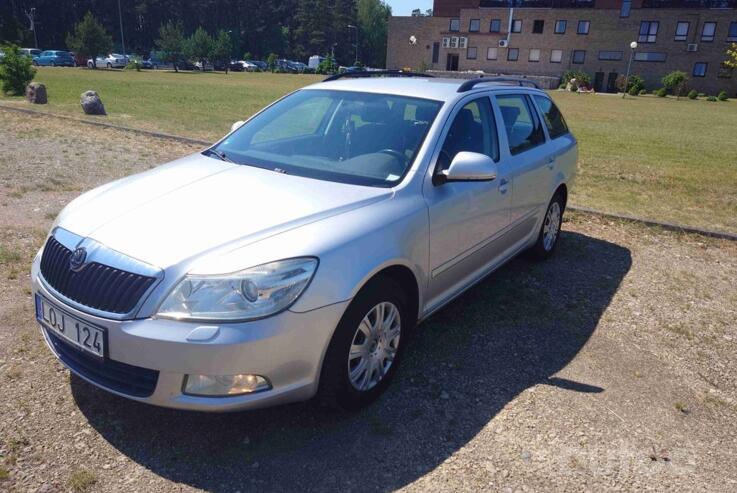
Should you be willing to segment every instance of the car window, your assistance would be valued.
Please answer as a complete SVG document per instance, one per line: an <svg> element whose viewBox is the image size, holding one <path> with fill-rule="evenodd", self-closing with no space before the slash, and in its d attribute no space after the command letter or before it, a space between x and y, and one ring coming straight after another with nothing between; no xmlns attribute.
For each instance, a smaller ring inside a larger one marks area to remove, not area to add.
<svg viewBox="0 0 737 493"><path fill-rule="evenodd" d="M413 162L442 102L409 97L348 91L315 89L297 91L264 110L213 148L236 163L274 170L284 173L319 179L371 186L391 187L400 182Z"/></svg>
<svg viewBox="0 0 737 493"><path fill-rule="evenodd" d="M541 124L536 115L532 110L531 103L525 95L519 94L514 95L497 95L496 99L500 109L509 143L510 154L514 155L544 143L545 139L544 133Z"/></svg>
<svg viewBox="0 0 737 493"><path fill-rule="evenodd" d="M543 114L544 120L549 134L552 139L568 133L568 128L562 115L558 108L549 98L542 96L534 96L535 101Z"/></svg>
<svg viewBox="0 0 737 493"><path fill-rule="evenodd" d="M461 110L455 116L440 153L437 172L448 168L458 152L467 151L485 154L497 162L499 155L497 134L489 97L483 97L465 104Z"/></svg>

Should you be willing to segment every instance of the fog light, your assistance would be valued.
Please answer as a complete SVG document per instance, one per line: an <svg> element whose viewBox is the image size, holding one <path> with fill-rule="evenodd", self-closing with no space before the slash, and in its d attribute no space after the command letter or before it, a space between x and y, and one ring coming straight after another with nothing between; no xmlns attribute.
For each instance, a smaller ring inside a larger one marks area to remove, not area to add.
<svg viewBox="0 0 737 493"><path fill-rule="evenodd" d="M271 386L267 379L259 375L243 374L236 375L186 375L184 385L184 393L189 395L202 396L228 396L252 393L270 389Z"/></svg>

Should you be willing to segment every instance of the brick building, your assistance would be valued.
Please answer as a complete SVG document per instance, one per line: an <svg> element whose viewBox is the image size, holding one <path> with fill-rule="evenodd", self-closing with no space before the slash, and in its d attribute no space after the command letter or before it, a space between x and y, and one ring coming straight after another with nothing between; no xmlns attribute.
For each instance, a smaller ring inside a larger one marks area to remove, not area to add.
<svg viewBox="0 0 737 493"><path fill-rule="evenodd" d="M433 17L391 17L389 24L387 69L403 68L459 71L482 70L488 73L561 76L566 70L579 69L589 74L597 91L614 92L616 76L625 73L631 52L630 43L637 40L638 45L633 54L632 73L642 75L650 89L662 86L660 79L671 70L682 70L690 76L689 87L713 95L723 89L732 97L737 96L737 73L723 65L727 47L737 40L737 0L434 0Z"/></svg>

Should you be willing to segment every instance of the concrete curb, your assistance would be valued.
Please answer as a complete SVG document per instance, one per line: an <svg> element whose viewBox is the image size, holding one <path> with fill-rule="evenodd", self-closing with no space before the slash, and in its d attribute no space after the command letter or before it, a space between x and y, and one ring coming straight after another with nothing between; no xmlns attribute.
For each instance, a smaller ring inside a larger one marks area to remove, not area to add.
<svg viewBox="0 0 737 493"><path fill-rule="evenodd" d="M117 130L135 133L148 136L176 141L184 143L206 146L210 146L212 142L197 139L158 132L123 126L110 123L94 121L63 115L56 114L24 108L13 107L0 104L0 109L39 116L53 117L84 124Z"/></svg>
<svg viewBox="0 0 737 493"><path fill-rule="evenodd" d="M649 220L627 215L614 214L583 207L569 205L566 209L576 212L584 213L613 219L637 222L649 226L659 227L666 230L700 235L715 238L737 241L737 234L726 232L709 230L683 225Z"/></svg>
<svg viewBox="0 0 737 493"><path fill-rule="evenodd" d="M713 238L737 241L737 234L733 233L709 230L683 225L649 220L632 216L609 213L584 207L569 205L567 210L620 220L632 221L651 226L659 227L666 230L696 234ZM40 116L45 116L59 118L71 121L95 126L136 133L153 137L172 140L185 143L208 146L213 143L202 140L118 125L109 123L86 120L69 116L50 113L24 108L19 108L0 104L0 109Z"/></svg>

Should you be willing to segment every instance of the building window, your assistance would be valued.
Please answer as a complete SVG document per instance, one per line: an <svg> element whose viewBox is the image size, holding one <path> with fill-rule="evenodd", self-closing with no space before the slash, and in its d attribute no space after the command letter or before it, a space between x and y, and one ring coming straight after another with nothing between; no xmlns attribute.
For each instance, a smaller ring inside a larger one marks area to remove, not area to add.
<svg viewBox="0 0 737 493"><path fill-rule="evenodd" d="M554 34L563 34L566 32L567 24L567 20L557 20L555 24Z"/></svg>
<svg viewBox="0 0 737 493"><path fill-rule="evenodd" d="M729 28L728 34L727 41L737 41L737 22L731 22Z"/></svg>
<svg viewBox="0 0 737 493"><path fill-rule="evenodd" d="M507 60L510 61L517 61L519 56L519 49L517 48L509 48L508 51L507 56Z"/></svg>
<svg viewBox="0 0 737 493"><path fill-rule="evenodd" d="M464 37L460 37L459 40L459 48L464 49L468 48L467 47L468 38Z"/></svg>
<svg viewBox="0 0 737 493"><path fill-rule="evenodd" d="M586 35L589 33L590 25L590 21L584 20L579 20L578 23L577 30L577 34L582 35Z"/></svg>
<svg viewBox="0 0 737 493"><path fill-rule="evenodd" d="M450 37L443 37L442 42L442 47L445 48L449 48L450 46Z"/></svg>
<svg viewBox="0 0 737 493"><path fill-rule="evenodd" d="M550 62L553 63L561 63L563 55L563 50L557 49L552 49L551 52Z"/></svg>
<svg viewBox="0 0 737 493"><path fill-rule="evenodd" d="M708 64L705 62L696 62L694 65L692 75L695 77L705 77L707 69Z"/></svg>
<svg viewBox="0 0 737 493"><path fill-rule="evenodd" d="M533 23L533 28L532 32L536 34L542 34L544 30L544 20L534 20Z"/></svg>
<svg viewBox="0 0 737 493"><path fill-rule="evenodd" d="M515 18L512 22L512 27L511 32L514 33L521 33L522 31L522 20L516 19Z"/></svg>
<svg viewBox="0 0 737 493"><path fill-rule="evenodd" d="M717 76L719 78L732 78L733 74L733 68L729 66L724 62L721 62L719 70Z"/></svg>
<svg viewBox="0 0 737 493"><path fill-rule="evenodd" d="M489 31L493 33L497 33L501 31L501 19L492 19L490 22L490 27Z"/></svg>
<svg viewBox="0 0 737 493"><path fill-rule="evenodd" d="M645 62L662 62L666 61L666 53L662 52L635 52L634 57L634 61Z"/></svg>
<svg viewBox="0 0 737 493"><path fill-rule="evenodd" d="M686 41L688 34L690 26L690 22L684 21L680 21L677 23L674 40L677 41Z"/></svg>
<svg viewBox="0 0 737 493"><path fill-rule="evenodd" d="M705 42L713 42L715 37L716 26L716 22L706 22L703 26L702 31L701 40Z"/></svg>
<svg viewBox="0 0 737 493"><path fill-rule="evenodd" d="M434 64L439 62L439 54L440 44L439 42L435 42L433 43L432 54L432 63Z"/></svg>
<svg viewBox="0 0 737 493"><path fill-rule="evenodd" d="M630 16L631 6L631 0L623 0L620 12L620 17L625 18L629 17Z"/></svg>
<svg viewBox="0 0 737 493"><path fill-rule="evenodd" d="M531 62L539 62L540 58L540 49L530 49L529 54L528 61Z"/></svg>
<svg viewBox="0 0 737 493"><path fill-rule="evenodd" d="M459 38L454 36L450 38L450 48L454 48L452 49L458 48L458 42Z"/></svg>
<svg viewBox="0 0 737 493"><path fill-rule="evenodd" d="M586 52L585 50L574 50L572 54L572 63L575 64L583 64L585 60L585 56Z"/></svg>
<svg viewBox="0 0 737 493"><path fill-rule="evenodd" d="M480 19L470 19L469 26L469 32L479 32L480 30Z"/></svg>
<svg viewBox="0 0 737 493"><path fill-rule="evenodd" d="M487 60L497 60L498 58L498 48L494 47L489 47L487 50Z"/></svg>
<svg viewBox="0 0 737 493"><path fill-rule="evenodd" d="M656 43L657 34L659 23L658 21L642 21L640 27L638 42L643 43Z"/></svg>
<svg viewBox="0 0 737 493"><path fill-rule="evenodd" d="M598 56L598 60L617 61L622 60L623 56L623 51L599 51Z"/></svg>
<svg viewBox="0 0 737 493"><path fill-rule="evenodd" d="M454 18L456 19L450 19L449 24L449 31L453 32L457 32L460 31L460 19Z"/></svg>
<svg viewBox="0 0 737 493"><path fill-rule="evenodd" d="M477 59L477 47L468 47L467 51L467 55L466 58L470 60L473 60Z"/></svg>

